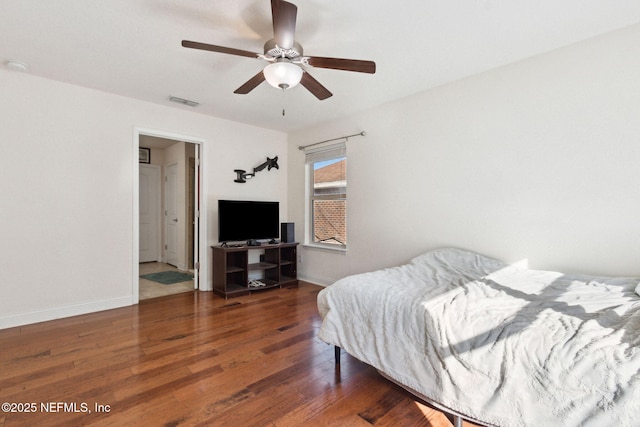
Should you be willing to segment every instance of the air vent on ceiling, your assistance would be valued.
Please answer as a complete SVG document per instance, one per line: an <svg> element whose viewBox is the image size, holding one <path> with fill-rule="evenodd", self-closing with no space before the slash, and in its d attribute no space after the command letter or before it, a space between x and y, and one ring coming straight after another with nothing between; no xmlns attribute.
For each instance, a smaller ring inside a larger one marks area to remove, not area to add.
<svg viewBox="0 0 640 427"><path fill-rule="evenodd" d="M199 105L199 103L194 101L189 100L173 96L170 96L169 99L172 103L173 102L185 105L192 107L195 107Z"/></svg>

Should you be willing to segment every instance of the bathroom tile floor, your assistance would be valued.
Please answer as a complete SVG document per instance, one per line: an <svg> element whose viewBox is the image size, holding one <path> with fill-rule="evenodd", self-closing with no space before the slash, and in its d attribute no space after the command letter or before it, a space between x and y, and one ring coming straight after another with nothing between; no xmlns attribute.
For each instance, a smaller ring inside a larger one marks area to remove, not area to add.
<svg viewBox="0 0 640 427"><path fill-rule="evenodd" d="M189 292L194 290L194 284L193 280L166 285L145 279L139 277L139 299L141 300L153 298L185 292ZM168 264L156 262L151 262L147 263L139 263L139 275L167 271L180 271L175 267Z"/></svg>

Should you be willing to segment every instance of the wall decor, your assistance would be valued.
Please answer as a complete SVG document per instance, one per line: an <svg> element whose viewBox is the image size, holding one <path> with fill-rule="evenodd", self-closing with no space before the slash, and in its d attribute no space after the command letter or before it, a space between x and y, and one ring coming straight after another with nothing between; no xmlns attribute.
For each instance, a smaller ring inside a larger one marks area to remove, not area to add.
<svg viewBox="0 0 640 427"><path fill-rule="evenodd" d="M139 163L144 163L149 164L150 162L150 149L148 148L139 148Z"/></svg>

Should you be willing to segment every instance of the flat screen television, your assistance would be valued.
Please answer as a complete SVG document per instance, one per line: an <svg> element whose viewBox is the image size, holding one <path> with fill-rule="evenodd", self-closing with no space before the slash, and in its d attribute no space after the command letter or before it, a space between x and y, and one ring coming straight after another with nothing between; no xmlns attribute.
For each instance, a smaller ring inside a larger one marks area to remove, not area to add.
<svg viewBox="0 0 640 427"><path fill-rule="evenodd" d="M218 200L219 230L219 241L224 242L241 241L253 239L277 239L279 236L279 202L259 201Z"/></svg>

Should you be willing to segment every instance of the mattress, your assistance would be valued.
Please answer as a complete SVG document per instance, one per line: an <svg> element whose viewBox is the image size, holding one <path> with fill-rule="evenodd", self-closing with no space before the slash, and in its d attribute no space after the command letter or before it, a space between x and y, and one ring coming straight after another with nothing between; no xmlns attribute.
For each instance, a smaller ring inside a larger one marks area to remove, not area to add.
<svg viewBox="0 0 640 427"><path fill-rule="evenodd" d="M635 291L640 279L628 277L600 277L535 270L509 265L479 254L446 247L420 255L405 265L347 277L322 290L318 296L318 307L323 320L318 336L327 343L341 347L351 355L374 367L396 382L437 404L469 419L496 426L637 426L640 419L640 299Z"/></svg>

